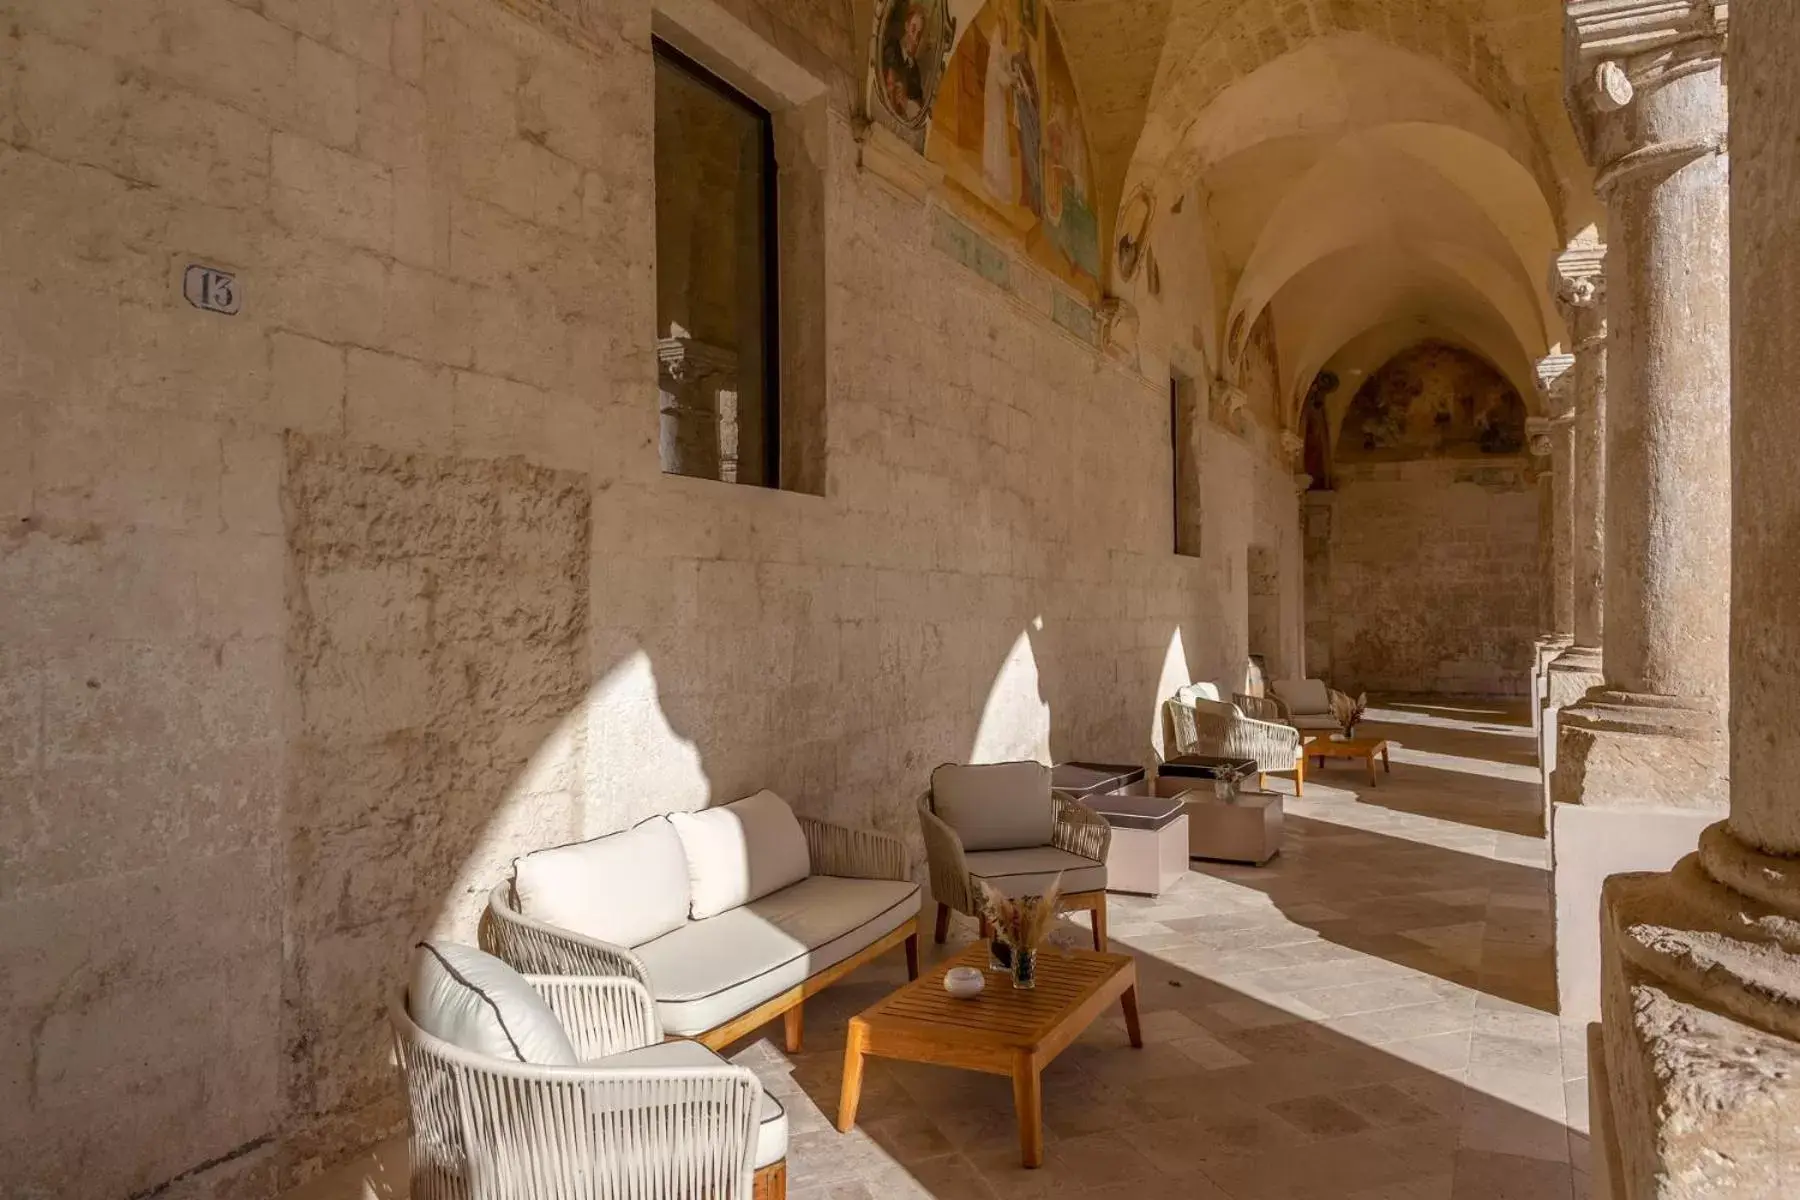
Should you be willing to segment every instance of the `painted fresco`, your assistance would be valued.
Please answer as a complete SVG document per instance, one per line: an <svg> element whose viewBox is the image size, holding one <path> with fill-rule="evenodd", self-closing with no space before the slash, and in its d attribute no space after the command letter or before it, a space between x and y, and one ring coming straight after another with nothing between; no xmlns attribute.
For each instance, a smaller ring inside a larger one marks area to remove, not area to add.
<svg viewBox="0 0 1800 1200"><path fill-rule="evenodd" d="M1437 457L1467 458L1488 455L1517 455L1525 449L1526 408L1516 389L1489 364L1459 347L1429 340L1392 359L1362 384L1349 406L1340 427L1333 457L1337 463L1396 461Z"/></svg>
<svg viewBox="0 0 1800 1200"><path fill-rule="evenodd" d="M886 0L878 12L870 72L871 113L920 148L927 159L942 167L951 189L975 203L985 222L1022 240L1029 258L1063 279L1097 293L1100 274L1100 238L1087 136L1066 54L1042 0ZM933 67L945 47L950 49L940 71Z"/></svg>
<svg viewBox="0 0 1800 1200"><path fill-rule="evenodd" d="M923 151L932 102L942 74L943 63L954 36L955 25L946 0L883 0L878 9L871 60L870 109L917 150Z"/></svg>

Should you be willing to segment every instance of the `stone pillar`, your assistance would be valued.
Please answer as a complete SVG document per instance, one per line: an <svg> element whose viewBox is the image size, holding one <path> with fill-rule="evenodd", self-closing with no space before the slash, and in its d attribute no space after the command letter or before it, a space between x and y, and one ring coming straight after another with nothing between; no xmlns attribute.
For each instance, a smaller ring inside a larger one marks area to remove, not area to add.
<svg viewBox="0 0 1800 1200"><path fill-rule="evenodd" d="M1668 873L1629 875L1607 881L1603 909L1604 1023L1589 1088L1608 1119L1597 1157L1609 1172L1612 1197L1696 1200L1800 1196L1800 795L1793 782L1800 767L1800 730L1793 701L1800 692L1800 515L1800 422L1794 421L1793 380L1800 363L1800 229L1792 219L1800 182L1800 93L1792 83L1800 61L1800 30L1790 5L1738 5L1730 33L1733 311L1731 440L1732 550L1729 817L1705 831L1696 850Z"/></svg>
<svg viewBox="0 0 1800 1200"><path fill-rule="evenodd" d="M1604 269L1607 247L1590 232L1574 240L1552 260L1549 284L1569 332L1572 362L1558 380L1567 388L1569 416L1569 568L1570 640L1545 667L1543 704L1537 722L1541 788L1547 830L1553 833L1552 780L1556 765L1560 710L1602 683L1601 665L1604 604L1605 454L1607 363Z"/></svg>
<svg viewBox="0 0 1800 1200"><path fill-rule="evenodd" d="M664 472L714 479L736 480L735 403L738 358L731 351L685 336L671 336L658 340L660 411L661 418L660 447Z"/></svg>
<svg viewBox="0 0 1800 1200"><path fill-rule="evenodd" d="M1665 869L1694 846L1700 829L1724 808L1726 773L1724 723L1728 677L1729 379L1728 204L1722 69L1724 6L1656 0L1568 0L1566 71L1575 126L1597 170L1596 187L1607 205L1610 255L1605 289L1609 338L1606 414L1604 682L1559 714L1557 761L1552 780L1559 997L1565 1019L1589 1018L1598 1010L1598 885L1617 871Z"/></svg>
<svg viewBox="0 0 1800 1200"><path fill-rule="evenodd" d="M1571 645L1573 612L1572 534L1573 528L1571 461L1573 453L1573 418L1569 403L1574 361L1572 354L1548 355L1537 364L1536 377L1545 415L1528 420L1527 433L1534 464L1543 464L1539 476L1544 572L1540 635L1534 645L1531 697L1531 720L1540 737L1540 763L1545 762L1541 708L1548 694L1548 665Z"/></svg>

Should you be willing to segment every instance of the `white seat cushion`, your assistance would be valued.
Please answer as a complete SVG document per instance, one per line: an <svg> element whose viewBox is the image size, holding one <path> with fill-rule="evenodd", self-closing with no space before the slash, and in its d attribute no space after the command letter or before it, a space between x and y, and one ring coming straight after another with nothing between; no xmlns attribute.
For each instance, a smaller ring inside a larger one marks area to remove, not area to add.
<svg viewBox="0 0 1800 1200"><path fill-rule="evenodd" d="M1269 686L1274 695L1287 705L1291 717L1303 714L1331 714L1328 689L1323 681L1315 679L1273 681Z"/></svg>
<svg viewBox="0 0 1800 1200"><path fill-rule="evenodd" d="M774 793L766 790L727 805L697 812L670 814L669 821L679 837L686 859L692 905L687 915L696 920L718 915L806 878L810 871L810 856L803 831L787 803Z"/></svg>
<svg viewBox="0 0 1800 1200"><path fill-rule="evenodd" d="M516 860L513 888L520 912L527 917L616 945L632 947L676 929L687 920L690 902L688 865L681 840L667 818L657 816L621 833L537 851Z"/></svg>
<svg viewBox="0 0 1800 1200"><path fill-rule="evenodd" d="M1102 890L1106 887L1106 871L1104 863L1048 846L1034 848L966 853L965 859L970 875L982 879L1007 896L1040 896L1050 885L1057 872L1063 872L1062 891L1068 893Z"/></svg>
<svg viewBox="0 0 1800 1200"><path fill-rule="evenodd" d="M501 1060L546 1065L574 1065L578 1060L563 1028L542 997L508 964L474 947L445 942L421 942L415 951L406 1007L413 1021L425 1032L461 1048Z"/></svg>
<svg viewBox="0 0 1800 1200"><path fill-rule="evenodd" d="M666 1033L693 1036L717 1027L858 952L918 914L918 885L893 881L813 876L746 905L688 925L635 949L646 968L661 1021Z"/></svg>
<svg viewBox="0 0 1800 1200"><path fill-rule="evenodd" d="M675 1040L603 1057L594 1061L591 1065L641 1068L650 1067L706 1067L726 1064L726 1060L698 1042ZM787 1114L780 1101L765 1089L762 1094L754 1166L757 1170L784 1159L787 1155L789 1130Z"/></svg>
<svg viewBox="0 0 1800 1200"><path fill-rule="evenodd" d="M931 777L932 811L958 834L965 850L987 850L1049 845L1055 820L1050 768L1036 761L973 765L944 764L934 770Z"/></svg>

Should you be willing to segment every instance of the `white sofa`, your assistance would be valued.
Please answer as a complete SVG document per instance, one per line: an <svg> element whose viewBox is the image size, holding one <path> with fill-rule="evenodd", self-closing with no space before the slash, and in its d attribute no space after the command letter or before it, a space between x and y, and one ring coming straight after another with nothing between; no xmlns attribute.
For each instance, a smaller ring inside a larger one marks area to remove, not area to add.
<svg viewBox="0 0 1800 1200"><path fill-rule="evenodd" d="M531 853L516 860L513 879L494 888L481 928L482 946L521 972L550 975L621 975L639 981L653 998L663 1031L719 1049L780 1015L785 1018L788 1049L800 1049L803 999L903 942L910 974L916 977L919 894L905 847L897 838L796 817L780 798L766 791L717 809L657 816L618 834Z"/></svg>
<svg viewBox="0 0 1800 1200"><path fill-rule="evenodd" d="M730 1200L778 1200L786 1194L787 1114L749 1069L733 1065L695 1042L663 1042L653 1002L640 983L617 976L521 976L504 963L470 946L425 942L417 946L407 989L389 1010L410 1110L410 1194L414 1200L461 1200L485 1196L546 1200L598 1195L620 1200L654 1200L674 1194L674 1181L686 1181L684 1194Z"/></svg>

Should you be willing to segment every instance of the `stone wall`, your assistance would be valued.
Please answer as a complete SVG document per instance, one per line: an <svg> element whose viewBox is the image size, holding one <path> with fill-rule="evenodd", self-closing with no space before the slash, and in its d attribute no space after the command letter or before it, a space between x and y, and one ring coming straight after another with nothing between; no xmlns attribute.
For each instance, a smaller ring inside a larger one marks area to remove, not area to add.
<svg viewBox="0 0 1800 1200"><path fill-rule="evenodd" d="M0 1191L10 1196L263 1197L398 1128L380 1022L412 938L431 931L470 940L483 894L517 852L774 786L807 812L914 835L911 801L934 763L975 756L1147 757L1161 697L1189 678L1232 676L1247 652L1245 547L1265 544L1297 571L1293 495L1268 429L1202 433L1203 554L1173 556L1165 384L1096 351L1076 318L1054 321L940 250L935 211L860 173L843 98L844 14L803 6L799 32L748 13L788 56L830 79L825 260L830 319L823 497L664 476L658 471L648 7L569 3L567 19L526 0L262 0L15 0L0 42L0 322L0 1016L9 1104L0 1119ZM180 292L190 263L236 273L237 315L201 311Z"/></svg>
<svg viewBox="0 0 1800 1200"><path fill-rule="evenodd" d="M1342 690L1421 691L1451 694L1514 695L1526 692L1538 612L1538 493L1522 458L1479 461L1437 459L1398 463L1338 465L1336 492L1329 494L1329 547L1330 681ZM1319 514L1309 507L1309 530Z"/></svg>

